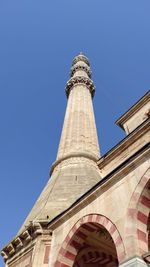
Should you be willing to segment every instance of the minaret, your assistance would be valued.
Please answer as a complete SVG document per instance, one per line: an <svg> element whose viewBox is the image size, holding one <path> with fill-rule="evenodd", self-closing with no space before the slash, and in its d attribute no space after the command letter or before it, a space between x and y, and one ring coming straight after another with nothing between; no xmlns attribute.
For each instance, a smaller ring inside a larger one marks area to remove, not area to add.
<svg viewBox="0 0 150 267"><path fill-rule="evenodd" d="M66 93L68 100L66 112L57 158L51 169L51 177L48 182L23 225L21 230L32 221L51 219L67 208L84 193L100 180L100 173L96 163L100 156L98 141L94 115L92 101L95 90L93 82L91 79L91 73L89 61L83 54L80 54L74 58L71 69L70 79L67 83L66 88Z"/></svg>
<svg viewBox="0 0 150 267"><path fill-rule="evenodd" d="M92 98L94 95L95 90L93 82L90 78L91 78L91 74L90 65L88 59L83 55L81 54L73 60L71 71L71 77L67 84L66 89L66 93L68 98L68 102L61 139L57 156L57 160L61 161L65 158L76 157L76 156L88 158L96 160L100 157L99 148L96 128L94 115L92 102Z"/></svg>
<svg viewBox="0 0 150 267"><path fill-rule="evenodd" d="M17 235L1 252L6 262L6 267L21 266L43 267L48 267L48 257L51 244L52 234L47 228L47 223L59 214L64 211L78 199L82 195L98 182L101 178L97 162L100 156L97 134L94 115L92 101L95 90L93 82L91 79L91 73L89 61L83 54L81 54L74 58L71 70L71 75L70 79L67 83L66 89L66 93L68 100L65 118L57 158L51 169L51 176L42 192L22 226Z"/></svg>

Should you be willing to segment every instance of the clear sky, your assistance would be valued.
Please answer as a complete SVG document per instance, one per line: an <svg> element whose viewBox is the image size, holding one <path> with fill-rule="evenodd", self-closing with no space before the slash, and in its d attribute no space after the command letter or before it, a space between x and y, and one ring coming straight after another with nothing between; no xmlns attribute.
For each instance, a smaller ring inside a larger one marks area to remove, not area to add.
<svg viewBox="0 0 150 267"><path fill-rule="evenodd" d="M90 60L96 89L94 104L99 139L102 156L125 136L122 130L115 124L115 120L131 107L139 98L143 96L150 87L150 0L144 0L12 0L0 0L0 179L1 183L0 190L1 215L0 224L0 244L1 248L14 237L34 203L48 179L50 167L55 160L61 132L66 104L66 97L64 91L66 82L69 78L70 69L72 58L81 51L85 53ZM0 266L4 266L1 259Z"/></svg>

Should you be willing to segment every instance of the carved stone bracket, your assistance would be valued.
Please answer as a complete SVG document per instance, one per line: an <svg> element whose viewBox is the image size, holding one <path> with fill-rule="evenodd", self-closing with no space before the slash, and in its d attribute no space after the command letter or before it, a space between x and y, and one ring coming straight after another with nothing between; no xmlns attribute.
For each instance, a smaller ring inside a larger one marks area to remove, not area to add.
<svg viewBox="0 0 150 267"><path fill-rule="evenodd" d="M43 233L43 229L40 223L39 222L35 222L37 223L33 223L35 224L33 225L35 234L42 234Z"/></svg>
<svg viewBox="0 0 150 267"><path fill-rule="evenodd" d="M71 76L72 77L73 76L75 72L80 70L85 71L90 78L91 78L91 75L92 73L89 66L77 65L73 65L71 69L70 77Z"/></svg>
<svg viewBox="0 0 150 267"><path fill-rule="evenodd" d="M8 246L8 251L10 255L13 255L15 253L15 249L12 243L11 242Z"/></svg>
<svg viewBox="0 0 150 267"><path fill-rule="evenodd" d="M23 232L21 237L26 241L30 241L32 238L32 237L28 230L27 230Z"/></svg>
<svg viewBox="0 0 150 267"><path fill-rule="evenodd" d="M5 262L6 262L8 258L8 254L4 251L1 251L1 255L3 258Z"/></svg>
<svg viewBox="0 0 150 267"><path fill-rule="evenodd" d="M2 257L3 257L5 262L9 259L13 257L15 254L23 249L39 235L47 235L52 236L52 235L51 231L47 229L47 223L49 223L44 221L42 222L32 222L27 226L26 230L21 233L5 247L3 249L1 252Z"/></svg>
<svg viewBox="0 0 150 267"><path fill-rule="evenodd" d="M88 78L81 76L76 76L78 77L74 77L70 79L67 83L66 88L66 93L67 97L68 97L71 90L73 89L74 85L81 84L87 85L86 86L90 91L93 98L95 91L95 89L94 84L92 80L89 78Z"/></svg>
<svg viewBox="0 0 150 267"><path fill-rule="evenodd" d="M17 237L14 241L15 244L17 248L19 248L23 247L23 243L20 237Z"/></svg>

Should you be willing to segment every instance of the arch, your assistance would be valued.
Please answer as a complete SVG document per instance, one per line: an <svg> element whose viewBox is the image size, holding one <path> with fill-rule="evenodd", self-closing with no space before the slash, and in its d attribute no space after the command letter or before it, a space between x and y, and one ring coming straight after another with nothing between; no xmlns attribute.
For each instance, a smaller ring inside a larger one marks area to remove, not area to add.
<svg viewBox="0 0 150 267"><path fill-rule="evenodd" d="M141 255L144 253L148 251L148 233L147 229L149 213L150 209L150 196L149 192L148 192L150 188L149 183L150 185L150 169L149 167L141 178L134 191L131 197L127 212L126 222L125 229L125 243L128 255L128 256L132 256L133 253L137 253Z"/></svg>
<svg viewBox="0 0 150 267"><path fill-rule="evenodd" d="M139 246L140 251L142 254L148 251L149 250L148 233L148 223L149 219L150 203L150 187L149 180L145 187L143 190L138 203L137 212L137 231Z"/></svg>
<svg viewBox="0 0 150 267"><path fill-rule="evenodd" d="M76 256L78 252L88 235L90 234L102 226L106 229L112 238L113 241L116 247L117 257L118 255L118 261L122 261L123 260L125 256L125 252L123 242L119 232L114 224L106 217L102 215L96 214L90 214L81 218L72 228L69 233L66 237L60 249L58 254L58 258L54 265L54 267L72 267Z"/></svg>

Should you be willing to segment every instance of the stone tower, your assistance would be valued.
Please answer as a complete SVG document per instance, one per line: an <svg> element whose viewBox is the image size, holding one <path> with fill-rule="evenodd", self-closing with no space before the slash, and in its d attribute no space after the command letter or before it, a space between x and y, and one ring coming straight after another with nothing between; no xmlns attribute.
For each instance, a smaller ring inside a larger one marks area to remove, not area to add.
<svg viewBox="0 0 150 267"><path fill-rule="evenodd" d="M34 253L39 253L39 242L43 244L42 238L40 242L39 237L37 233L43 231L45 247L48 247L50 242L50 236L45 228L48 221L52 219L65 210L77 200L82 195L100 180L100 172L97 163L100 156L98 140L93 109L92 100L94 96L95 88L92 80L91 79L91 73L90 64L88 58L81 53L74 58L71 69L70 78L66 86L66 95L68 99L67 107L64 122L61 138L58 151L57 158L52 167L50 172L51 176L47 184L35 204L22 226L18 233L20 237L14 240L13 248L22 246L20 242L23 239L30 238L31 232L33 233L35 246ZM13 260L20 262L20 256L17 256L17 250L13 251ZM32 267L37 267L37 262L40 263L40 257L38 254L38 261L35 255L35 260L32 264ZM22 247L24 251L28 250L24 242ZM43 258L43 254L41 252L41 258ZM16 264L12 266L21 266ZM7 263L9 267L9 259ZM7 252L5 256L7 257Z"/></svg>
<svg viewBox="0 0 150 267"><path fill-rule="evenodd" d="M94 94L94 86L92 81L89 60L81 53L73 61L70 80L67 82L66 91L68 102L57 158L51 169L51 177L17 235L1 252L7 267L143 267L150 266L150 90L123 115L115 122L125 131L126 137L100 158L92 101Z"/></svg>
<svg viewBox="0 0 150 267"><path fill-rule="evenodd" d="M58 151L57 158L51 169L51 177L41 194L23 225L21 231L27 226L30 221L33 221L51 219L67 208L78 198L100 180L100 173L97 164L97 160L100 158L97 134L93 110L92 99L95 90L93 82L90 78L91 74L90 66L88 58L81 54L73 60L71 71L71 77L66 86L66 94L68 98L68 101L61 138Z"/></svg>

